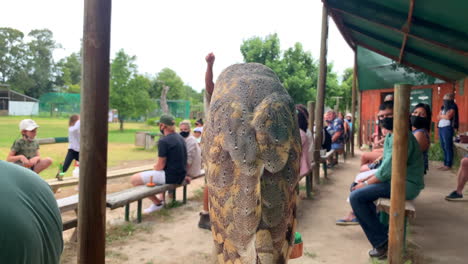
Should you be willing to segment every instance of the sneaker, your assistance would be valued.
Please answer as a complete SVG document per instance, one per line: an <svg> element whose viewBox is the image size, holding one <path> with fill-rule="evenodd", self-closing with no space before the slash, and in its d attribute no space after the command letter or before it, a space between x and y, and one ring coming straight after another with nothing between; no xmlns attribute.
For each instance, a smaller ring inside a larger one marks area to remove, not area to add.
<svg viewBox="0 0 468 264"><path fill-rule="evenodd" d="M149 207L145 209L144 208L144 213L147 214L149 214L156 211L161 210L164 206L164 204L162 203L158 205L154 204L153 204Z"/></svg>
<svg viewBox="0 0 468 264"><path fill-rule="evenodd" d="M200 219L198 225L198 227L204 229L211 230L211 224L209 214L206 214L200 213Z"/></svg>
<svg viewBox="0 0 468 264"><path fill-rule="evenodd" d="M349 225L359 225L359 222L357 218L354 218L350 220L346 219L340 219L336 221L336 225L344 226Z"/></svg>
<svg viewBox="0 0 468 264"><path fill-rule="evenodd" d="M385 244L377 248L373 248L373 249L369 251L369 256L373 258L384 259L387 257L388 243L387 241Z"/></svg>
<svg viewBox="0 0 468 264"><path fill-rule="evenodd" d="M459 194L455 191L453 191L453 192L449 194L449 195L444 198L449 201L454 201L463 199L463 195L461 194Z"/></svg>

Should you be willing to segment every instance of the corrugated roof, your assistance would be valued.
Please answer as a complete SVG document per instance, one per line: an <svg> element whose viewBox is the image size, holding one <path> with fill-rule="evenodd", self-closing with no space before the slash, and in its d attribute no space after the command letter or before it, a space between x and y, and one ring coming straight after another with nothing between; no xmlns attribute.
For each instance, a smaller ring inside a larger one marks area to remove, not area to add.
<svg viewBox="0 0 468 264"><path fill-rule="evenodd" d="M393 60L446 81L458 80L468 76L468 21L467 17L468 5L468 0L452 0L448 1L432 0L417 1L410 0L323 0L328 9L330 15L334 20L343 36L351 47L356 50L358 45L387 57Z"/></svg>

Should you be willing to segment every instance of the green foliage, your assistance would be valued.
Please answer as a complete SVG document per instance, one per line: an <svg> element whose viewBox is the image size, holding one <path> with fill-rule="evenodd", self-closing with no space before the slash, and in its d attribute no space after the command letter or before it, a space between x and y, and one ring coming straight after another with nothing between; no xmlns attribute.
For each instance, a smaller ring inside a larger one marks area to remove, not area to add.
<svg viewBox="0 0 468 264"><path fill-rule="evenodd" d="M308 101L315 100L318 75L318 66L311 53L304 51L302 44L298 43L284 51L281 51L279 38L277 34L273 34L262 38L256 36L246 40L242 44L240 48L242 54L245 62L255 62L263 64L269 67L275 72L285 88L293 99L295 103L306 104ZM328 68L326 95L326 104L330 106L335 105L335 100L331 96L343 96L346 103L340 104L340 108L344 109L346 105L350 104L351 91L348 83L343 86L338 82L338 75L332 70L334 65L330 64ZM352 73L351 75L351 85L352 83ZM346 80L350 77L346 75Z"/></svg>
<svg viewBox="0 0 468 264"><path fill-rule="evenodd" d="M168 85L169 89L167 96L167 100L178 99L183 99L186 92L184 89L184 84L182 80L171 68L165 68L158 73L156 78L152 86L150 91L150 95L152 98L159 99L161 95L162 87Z"/></svg>
<svg viewBox="0 0 468 264"><path fill-rule="evenodd" d="M151 84L150 80L147 77L137 74L136 57L128 55L121 49L117 53L115 58L112 62L111 68L110 89L110 107L118 110L120 125L121 123L120 129L123 130L123 123L126 118L134 118L146 114L152 103L148 94Z"/></svg>
<svg viewBox="0 0 468 264"><path fill-rule="evenodd" d="M24 59L25 47L23 41L24 35L21 31L11 28L0 28L0 82L6 82L12 79L21 69L24 63Z"/></svg>
<svg viewBox="0 0 468 264"><path fill-rule="evenodd" d="M57 73L58 75L55 84L60 92L80 93L81 79L81 59L79 53L73 53L67 57L60 60L57 64Z"/></svg>
<svg viewBox="0 0 468 264"><path fill-rule="evenodd" d="M436 161L442 161L444 160L444 156L443 151L439 143L434 143L433 145L432 143L429 149L428 156L429 160Z"/></svg>

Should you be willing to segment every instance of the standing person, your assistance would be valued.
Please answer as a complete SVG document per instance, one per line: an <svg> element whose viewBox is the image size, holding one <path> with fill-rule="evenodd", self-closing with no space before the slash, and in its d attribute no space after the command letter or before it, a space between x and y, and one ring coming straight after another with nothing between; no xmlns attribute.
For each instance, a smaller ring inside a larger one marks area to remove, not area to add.
<svg viewBox="0 0 468 264"><path fill-rule="evenodd" d="M70 165L73 160L79 161L80 141L80 116L75 114L70 117L69 122L69 129L68 127L69 135L68 137L69 141L69 146L67 154L65 159L63 163L62 171L59 171L59 172L56 177L60 179L60 173L65 173L68 169Z"/></svg>
<svg viewBox="0 0 468 264"><path fill-rule="evenodd" d="M311 163L309 155L309 147L310 143L307 135L308 121L308 112L305 106L303 105L296 105L297 115L300 133L302 148L300 163L300 176L301 176L307 173L311 170Z"/></svg>
<svg viewBox="0 0 468 264"><path fill-rule="evenodd" d="M205 76L205 95L204 99L205 109L205 114L207 115L211 100L212 95L214 90L213 73L213 67L215 59L215 55L213 53L209 53L205 58L207 65ZM206 176L205 179L205 183L203 197L203 209L200 213L200 219L198 224L199 228L211 230L211 223L209 213L209 198L208 187L206 184ZM200 128L196 127L195 131ZM201 136L201 130L200 133Z"/></svg>
<svg viewBox="0 0 468 264"><path fill-rule="evenodd" d="M197 120L196 120L195 125L198 129L199 127L202 133L203 131L203 124L204 126L203 119L201 118Z"/></svg>
<svg viewBox="0 0 468 264"><path fill-rule="evenodd" d="M451 169L453 162L453 143L454 129L458 129L458 108L454 101L454 95L450 93L444 95L443 99L444 101L438 116L438 120L439 136L440 144L443 150L444 156L444 165L438 168L438 169L446 171Z"/></svg>
<svg viewBox="0 0 468 264"><path fill-rule="evenodd" d="M196 127L194 130L193 135L194 133L194 138L196 139L197 143L199 143L200 145L201 141L202 137L201 138L202 134L202 128L200 127Z"/></svg>
<svg viewBox="0 0 468 264"><path fill-rule="evenodd" d="M455 190L447 196L445 198L446 200L451 201L455 201L463 199L463 190L465 186L465 185L468 181L468 156L465 156L461 161L459 170L457 174L457 186L456 190Z"/></svg>
<svg viewBox="0 0 468 264"><path fill-rule="evenodd" d="M390 131L385 140L383 159L382 163L375 173L365 178L359 180L357 184L352 189L350 196L350 203L360 225L373 247L369 252L369 256L380 258L385 257L387 253L388 241L388 228L379 221L374 201L380 198L389 198L391 191L392 163L393 139L393 109L386 107L381 113L383 117L382 122L382 127ZM412 200L416 198L424 187L424 163L421 148L412 133L408 130L408 152L406 166L407 166L406 183L406 200ZM393 104L387 104L387 106L393 106Z"/></svg>
<svg viewBox="0 0 468 264"><path fill-rule="evenodd" d="M352 117L351 113L347 113L345 117L345 122L347 122L349 127L350 127L350 131L352 131L353 127L353 124Z"/></svg>
<svg viewBox="0 0 468 264"><path fill-rule="evenodd" d="M9 163L4 161L0 161L0 169L1 173L0 182L0 239L1 243L0 258L0 263L46 264L59 264L63 248L62 229L62 221L60 212L58 208L56 200L48 184L32 171Z"/></svg>
<svg viewBox="0 0 468 264"><path fill-rule="evenodd" d="M327 127L327 131L330 135L332 138L332 143L331 147L339 154L343 153L344 147L344 128L343 121L339 118L337 118L336 114L333 110L329 110L326 114L325 118L328 125ZM338 162L332 159L332 161L330 165L331 166L335 165Z"/></svg>
<svg viewBox="0 0 468 264"><path fill-rule="evenodd" d="M410 120L411 122L411 127L413 134L418 142L421 148L423 154L424 164L424 172L426 173L429 168L428 152L430 147L430 127L432 115L431 110L429 105L422 103L418 103L413 109Z"/></svg>
<svg viewBox="0 0 468 264"><path fill-rule="evenodd" d="M179 127L180 131L180 135L185 139L187 151L187 176L191 178L192 177L200 175L201 171L201 150L199 145L196 139L190 133L191 129L190 128L190 120L185 120L179 123Z"/></svg>
<svg viewBox="0 0 468 264"><path fill-rule="evenodd" d="M157 162L154 166L154 170L134 174L131 178L131 183L135 186L147 184L152 181L157 184L181 184L186 177L187 159L187 151L184 138L175 132L175 123L174 119L171 115L163 114L158 123L160 131L164 136L159 139L158 144L158 157ZM150 213L162 209L163 205L162 201L155 196L150 196L149 198L153 203L152 205L144 210L144 213Z"/></svg>
<svg viewBox="0 0 468 264"><path fill-rule="evenodd" d="M25 119L20 122L19 127L21 134L22 138L15 141L11 148L6 160L9 162L12 162L30 169L39 174L42 171L49 167L52 163L52 159L48 157L42 159L39 152L39 143L35 138L37 134L37 130L39 127L36 122L31 119Z"/></svg>

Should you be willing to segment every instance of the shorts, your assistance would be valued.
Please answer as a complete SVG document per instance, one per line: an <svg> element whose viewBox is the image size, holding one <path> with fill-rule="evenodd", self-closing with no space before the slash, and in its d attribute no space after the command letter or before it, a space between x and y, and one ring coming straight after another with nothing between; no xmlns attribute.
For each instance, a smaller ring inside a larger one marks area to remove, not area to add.
<svg viewBox="0 0 468 264"><path fill-rule="evenodd" d="M150 171L145 171L140 173L141 177L141 180L146 184L150 182L152 175L152 182L156 184L160 184L161 185L166 183L165 171L160 171L152 170Z"/></svg>
<svg viewBox="0 0 468 264"><path fill-rule="evenodd" d="M331 146L332 149L338 150L342 150L343 148L343 143L332 143Z"/></svg>

